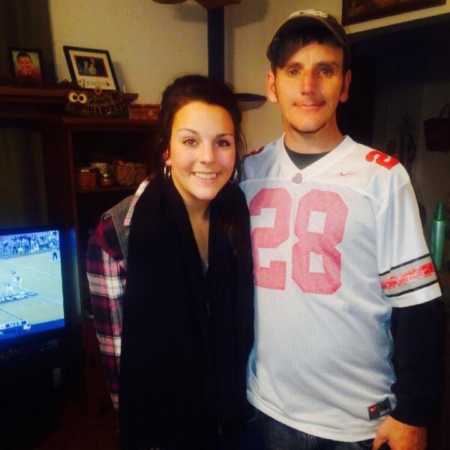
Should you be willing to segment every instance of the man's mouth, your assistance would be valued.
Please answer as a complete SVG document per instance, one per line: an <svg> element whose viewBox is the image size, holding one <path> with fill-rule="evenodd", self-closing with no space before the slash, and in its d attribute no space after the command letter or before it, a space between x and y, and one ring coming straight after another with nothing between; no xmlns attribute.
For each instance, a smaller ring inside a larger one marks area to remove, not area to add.
<svg viewBox="0 0 450 450"><path fill-rule="evenodd" d="M299 107L303 109L317 109L321 108L324 104L324 102L302 102L300 103L295 103L295 106Z"/></svg>

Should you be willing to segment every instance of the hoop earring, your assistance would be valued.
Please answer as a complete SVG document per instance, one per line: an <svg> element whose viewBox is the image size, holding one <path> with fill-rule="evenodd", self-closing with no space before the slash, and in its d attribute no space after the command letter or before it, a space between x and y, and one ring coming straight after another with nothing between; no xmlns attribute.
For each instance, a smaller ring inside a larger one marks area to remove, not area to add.
<svg viewBox="0 0 450 450"><path fill-rule="evenodd" d="M229 180L230 183L235 183L239 182L239 172L236 166L232 175Z"/></svg>
<svg viewBox="0 0 450 450"><path fill-rule="evenodd" d="M163 168L163 172L164 176L166 179L170 179L171 177L171 170L170 166L169 166L165 164Z"/></svg>

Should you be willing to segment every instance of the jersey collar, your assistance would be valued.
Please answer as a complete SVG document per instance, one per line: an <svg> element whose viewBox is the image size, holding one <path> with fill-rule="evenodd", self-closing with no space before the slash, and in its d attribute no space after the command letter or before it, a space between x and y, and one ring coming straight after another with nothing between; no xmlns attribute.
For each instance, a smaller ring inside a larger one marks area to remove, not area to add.
<svg viewBox="0 0 450 450"><path fill-rule="evenodd" d="M312 163L302 170L299 170L289 157L284 142L285 136L284 134L278 141L276 150L278 155L281 155L280 162L281 175L283 178L294 179L301 174L302 180L306 180L319 174L325 171L335 164L351 152L356 144L350 136L345 136L339 145L317 161Z"/></svg>

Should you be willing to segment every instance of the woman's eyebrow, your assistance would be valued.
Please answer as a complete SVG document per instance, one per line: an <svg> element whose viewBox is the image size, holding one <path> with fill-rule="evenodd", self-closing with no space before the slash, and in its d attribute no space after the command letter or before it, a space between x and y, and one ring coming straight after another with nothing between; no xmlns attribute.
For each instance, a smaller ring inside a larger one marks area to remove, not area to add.
<svg viewBox="0 0 450 450"><path fill-rule="evenodd" d="M180 128L176 130L177 133L182 132L188 132L198 134L198 132L196 130L188 128Z"/></svg>

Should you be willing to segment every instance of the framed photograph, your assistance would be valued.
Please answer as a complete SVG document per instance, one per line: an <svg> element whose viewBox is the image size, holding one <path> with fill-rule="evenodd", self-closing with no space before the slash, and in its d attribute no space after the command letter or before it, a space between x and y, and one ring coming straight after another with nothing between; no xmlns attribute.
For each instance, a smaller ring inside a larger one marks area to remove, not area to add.
<svg viewBox="0 0 450 450"><path fill-rule="evenodd" d="M343 25L347 25L373 19L380 18L401 13L424 8L446 4L446 0L343 0L342 19Z"/></svg>
<svg viewBox="0 0 450 450"><path fill-rule="evenodd" d="M63 47L72 80L78 84L81 88L92 89L100 89L110 91L119 91L117 80L108 50L91 49L67 46Z"/></svg>
<svg viewBox="0 0 450 450"><path fill-rule="evenodd" d="M40 50L38 49L10 48L10 57L12 77L20 83L41 84L43 80L42 71L42 55Z"/></svg>

